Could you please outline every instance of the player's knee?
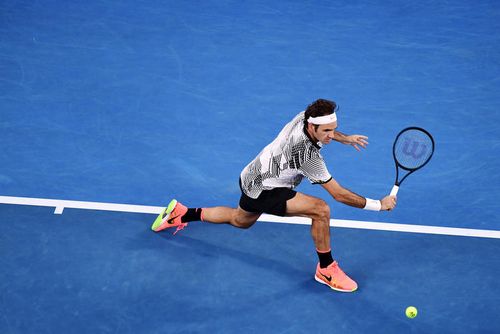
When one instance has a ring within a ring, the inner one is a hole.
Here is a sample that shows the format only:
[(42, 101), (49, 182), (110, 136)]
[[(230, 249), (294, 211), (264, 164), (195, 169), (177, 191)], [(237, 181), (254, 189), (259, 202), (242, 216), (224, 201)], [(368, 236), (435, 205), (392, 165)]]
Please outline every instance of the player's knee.
[(231, 221), (231, 225), (232, 225), (238, 228), (243, 229), (247, 229), (254, 225), (254, 223), (257, 221), (243, 221), (239, 219), (236, 218)]
[(234, 226), (241, 229), (249, 229), (255, 222), (248, 223), (248, 222), (243, 223), (239, 222), (236, 222), (236, 223), (232, 225)]
[(318, 220), (328, 220), (329, 222), (331, 211), (330, 213), (330, 209), (329, 205), (323, 200), (319, 199), (315, 201), (314, 208), (314, 214)]

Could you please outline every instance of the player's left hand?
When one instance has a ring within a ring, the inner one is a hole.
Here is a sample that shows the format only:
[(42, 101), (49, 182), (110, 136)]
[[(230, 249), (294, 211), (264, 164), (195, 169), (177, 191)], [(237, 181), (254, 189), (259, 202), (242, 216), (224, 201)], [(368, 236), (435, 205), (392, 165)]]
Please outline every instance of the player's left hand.
[(367, 142), (368, 137), (366, 136), (360, 135), (354, 134), (356, 135), (351, 135), (347, 136), (347, 140), (345, 143), (352, 146), (358, 151), (362, 150), (360, 148), (360, 147), (365, 149), (368, 144), (368, 140)]

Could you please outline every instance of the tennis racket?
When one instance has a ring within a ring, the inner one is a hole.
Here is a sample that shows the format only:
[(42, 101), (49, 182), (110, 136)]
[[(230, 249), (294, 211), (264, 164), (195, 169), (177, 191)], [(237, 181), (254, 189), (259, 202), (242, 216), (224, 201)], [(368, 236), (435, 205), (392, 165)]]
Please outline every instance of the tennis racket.
[[(398, 192), (401, 183), (411, 174), (426, 165), (430, 160), (434, 152), (434, 140), (431, 134), (424, 129), (417, 127), (409, 127), (402, 130), (397, 136), (393, 145), (393, 155), (396, 167), (396, 177), (395, 184), (392, 189), (390, 195), (395, 196)], [(400, 181), (399, 179), (400, 171), (406, 171), (406, 173)]]

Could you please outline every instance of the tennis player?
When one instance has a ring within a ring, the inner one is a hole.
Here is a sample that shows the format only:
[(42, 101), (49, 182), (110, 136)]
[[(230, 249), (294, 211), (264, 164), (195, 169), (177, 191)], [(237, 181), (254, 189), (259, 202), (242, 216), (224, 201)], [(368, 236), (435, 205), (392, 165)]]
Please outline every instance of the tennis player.
[(213, 223), (225, 223), (240, 228), (250, 228), (263, 213), (281, 216), (300, 216), (312, 219), (311, 232), (319, 260), (316, 270), (315, 280), (338, 291), (351, 292), (357, 289), (357, 283), (344, 273), (332, 256), (330, 240), (330, 224), (331, 213), (328, 204), (323, 200), (294, 190), (305, 176), (311, 183), (321, 185), (335, 200), (353, 207), (376, 211), (393, 209), (396, 204), (396, 196), (387, 196), (380, 200), (365, 198), (343, 187), (331, 176), (320, 152), (322, 146), (335, 141), (352, 146), (359, 151), (368, 144), (366, 135), (347, 135), (337, 131), (337, 104), (333, 101), (319, 99), (308, 106), (305, 112), (299, 113), (284, 127), (276, 138), (259, 153), (257, 157), (244, 168), (240, 176), (241, 197), (237, 208), (221, 207), (199, 208), (188, 208), (175, 200), (171, 201), (168, 206), (153, 224), (152, 229), (157, 232), (168, 228), (177, 227), (174, 234), (185, 227), (190, 221), (201, 221)]

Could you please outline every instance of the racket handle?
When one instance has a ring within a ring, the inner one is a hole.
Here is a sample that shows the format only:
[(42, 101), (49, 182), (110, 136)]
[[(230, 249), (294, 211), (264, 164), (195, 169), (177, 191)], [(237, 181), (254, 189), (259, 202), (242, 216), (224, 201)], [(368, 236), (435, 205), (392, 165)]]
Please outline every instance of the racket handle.
[(399, 186), (395, 185), (394, 185), (390, 193), (390, 196), (396, 196), (398, 192), (399, 188)]

